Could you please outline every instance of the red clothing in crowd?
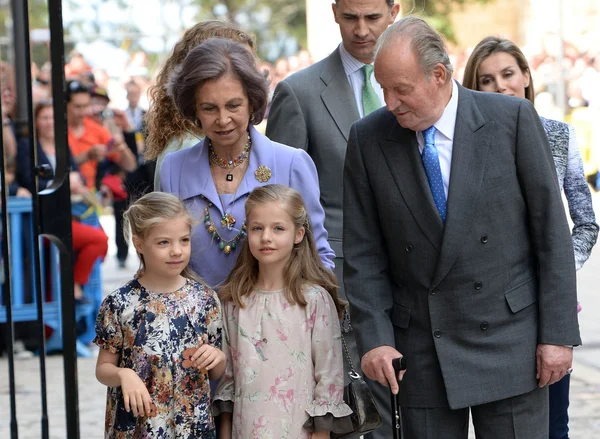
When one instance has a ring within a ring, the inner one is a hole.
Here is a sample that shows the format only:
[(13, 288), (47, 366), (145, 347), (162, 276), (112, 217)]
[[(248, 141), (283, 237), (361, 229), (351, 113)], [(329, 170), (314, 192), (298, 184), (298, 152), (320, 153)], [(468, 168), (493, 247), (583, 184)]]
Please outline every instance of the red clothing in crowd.
[(90, 275), (95, 262), (99, 259), (104, 259), (108, 250), (108, 238), (104, 231), (100, 228), (88, 225), (72, 220), (72, 227), (73, 249), (78, 254), (73, 267), (75, 284), (83, 285), (87, 284)]

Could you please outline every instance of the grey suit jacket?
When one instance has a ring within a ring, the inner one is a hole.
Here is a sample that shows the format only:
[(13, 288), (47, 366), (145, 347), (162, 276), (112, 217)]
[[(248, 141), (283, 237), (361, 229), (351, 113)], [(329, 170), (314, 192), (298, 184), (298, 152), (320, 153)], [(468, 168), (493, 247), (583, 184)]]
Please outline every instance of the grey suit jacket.
[(352, 123), (359, 119), (359, 114), (354, 97), (340, 58), (338, 48), (332, 54), (323, 60), (287, 78), (276, 87), (268, 118), (266, 133), (271, 140), (306, 150), (315, 163), (319, 175), (321, 199), (326, 215), (325, 226), (328, 232), (330, 244), (337, 257), (343, 257), (341, 242), (342, 238), (343, 170), (348, 137)]
[(344, 172), (344, 280), (360, 354), (382, 345), (394, 346), (407, 357), (409, 367), (400, 388), (402, 404), (409, 407), (449, 407), (453, 409), (495, 401), (532, 391), (536, 386), (536, 344), (580, 345), (576, 306), (576, 286), (572, 244), (550, 150), (539, 118), (529, 101), (493, 93), (477, 93), (459, 86), (459, 94), (445, 227), (435, 207), (413, 131), (400, 127), (393, 114), (382, 108), (352, 125)]

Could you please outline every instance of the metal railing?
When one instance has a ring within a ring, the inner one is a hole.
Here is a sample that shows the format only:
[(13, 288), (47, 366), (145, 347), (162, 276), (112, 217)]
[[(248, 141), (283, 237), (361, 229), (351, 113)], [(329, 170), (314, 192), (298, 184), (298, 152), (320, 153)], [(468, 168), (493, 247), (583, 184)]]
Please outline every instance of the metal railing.
[[(42, 294), (37, 295), (36, 284), (33, 280), (34, 246), (32, 212), (32, 198), (9, 197), (7, 209), (11, 242), (10, 261), (12, 272), (10, 279), (10, 290), (12, 294), (12, 322), (38, 321), (39, 317), (37, 302), (39, 296), (45, 299), (43, 305), (43, 320), (45, 325), (52, 329), (52, 335), (46, 342), (46, 352), (62, 351), (62, 328), (60, 270), (58, 248), (48, 240), (40, 239), (40, 265), (42, 284)], [(86, 330), (79, 334), (76, 346), (78, 357), (91, 357), (92, 353), (87, 346), (94, 338), (94, 324), (102, 299), (101, 262), (97, 261), (94, 265), (87, 284), (83, 287), (84, 295), (90, 303), (76, 306), (75, 319), (78, 323), (83, 319)], [(4, 279), (0, 288), (0, 323), (7, 323), (7, 310), (2, 299), (3, 285), (9, 279)], [(83, 222), (88, 225), (99, 227), (98, 217), (95, 213), (86, 217)]]

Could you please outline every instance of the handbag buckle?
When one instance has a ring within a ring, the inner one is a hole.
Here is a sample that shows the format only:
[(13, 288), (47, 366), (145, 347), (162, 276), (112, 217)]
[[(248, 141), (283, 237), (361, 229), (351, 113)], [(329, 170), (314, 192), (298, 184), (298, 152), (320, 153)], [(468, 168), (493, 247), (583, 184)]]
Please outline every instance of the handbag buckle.
[(348, 372), (348, 376), (353, 380), (361, 379), (361, 375), (356, 372), (357, 371), (352, 370)]

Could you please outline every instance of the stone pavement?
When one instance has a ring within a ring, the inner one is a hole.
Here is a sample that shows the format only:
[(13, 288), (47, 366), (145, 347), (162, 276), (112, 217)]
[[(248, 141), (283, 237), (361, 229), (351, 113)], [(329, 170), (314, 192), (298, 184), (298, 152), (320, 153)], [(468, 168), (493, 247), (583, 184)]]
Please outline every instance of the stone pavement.
[[(579, 300), (584, 308), (579, 317), (584, 345), (575, 349), (574, 371), (571, 382), (570, 428), (572, 439), (600, 439), (600, 317), (600, 295), (596, 289), (600, 283), (600, 244), (578, 275)], [(41, 435), (40, 421), (41, 403), (39, 391), (39, 362), (37, 358), (16, 361), (17, 401), (17, 417), (20, 439), (39, 439)], [(78, 359), (79, 394), (79, 410), (81, 439), (99, 439), (103, 437), (105, 398), (105, 388), (95, 380), (95, 359)], [(51, 439), (64, 439), (66, 435), (64, 429), (65, 419), (62, 356), (47, 357), (47, 393), (50, 431)], [(130, 279), (137, 268), (134, 255), (130, 255), (127, 269), (121, 271), (117, 266), (115, 258), (116, 251), (112, 237), (114, 233), (114, 221), (109, 217), (103, 217), (102, 222), (111, 239), (108, 256), (103, 265), (104, 290), (106, 294)], [(10, 400), (8, 392), (8, 365), (5, 357), (0, 359), (0, 439), (10, 438)], [(600, 193), (594, 195), (595, 210), (600, 218)]]

